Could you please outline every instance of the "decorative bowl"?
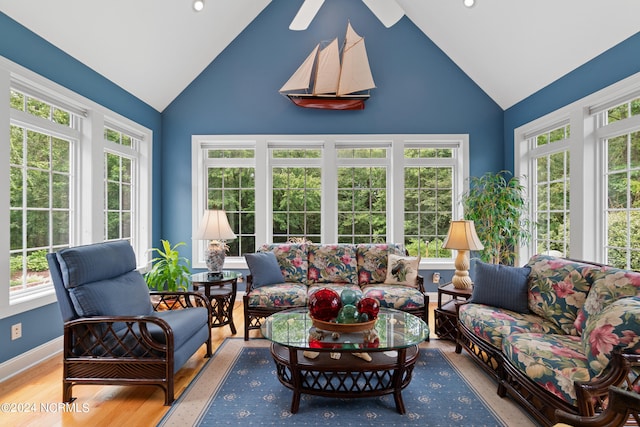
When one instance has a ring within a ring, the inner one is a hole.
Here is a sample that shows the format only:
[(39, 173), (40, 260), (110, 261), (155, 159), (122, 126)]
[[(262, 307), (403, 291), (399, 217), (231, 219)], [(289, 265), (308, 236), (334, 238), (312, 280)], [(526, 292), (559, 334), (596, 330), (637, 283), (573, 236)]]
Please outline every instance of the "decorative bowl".
[(375, 327), (376, 319), (365, 322), (353, 323), (340, 323), (328, 322), (317, 319), (311, 317), (313, 326), (314, 326), (318, 329), (331, 332), (346, 333), (367, 331), (372, 329)]

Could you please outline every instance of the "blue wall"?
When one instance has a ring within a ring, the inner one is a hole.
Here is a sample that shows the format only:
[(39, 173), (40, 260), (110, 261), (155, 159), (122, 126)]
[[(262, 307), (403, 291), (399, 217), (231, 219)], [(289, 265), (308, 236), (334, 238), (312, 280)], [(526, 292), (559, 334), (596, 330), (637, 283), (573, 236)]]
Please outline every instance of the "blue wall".
[[(185, 207), (191, 206), (191, 134), (257, 134), (470, 133), (471, 174), (476, 175), (502, 169), (503, 110), (492, 100), (406, 17), (390, 29), (385, 28), (362, 2), (326, 1), (307, 31), (290, 31), (288, 27), (302, 1), (276, 0), (215, 60), (201, 74), (163, 113), (163, 193), (172, 195), (163, 199), (163, 238), (191, 243), (191, 210)], [(372, 72), (377, 86), (363, 111), (324, 111), (299, 108), (277, 92), (319, 41), (329, 41), (337, 36), (342, 44), (348, 19), (359, 34), (365, 37)]]
[[(160, 113), (68, 55), (17, 23), (0, 12), (0, 55), (116, 112), (151, 129), (154, 134), (154, 185), (153, 194), (154, 212), (160, 212), (161, 191), (160, 186), (160, 169), (161, 117)], [(0, 364), (22, 353), (62, 335), (62, 323), (60, 313), (56, 303), (0, 320)], [(10, 341), (10, 326), (18, 322), (22, 322), (23, 338), (14, 341)], [(161, 214), (157, 214), (154, 218), (153, 236), (155, 241), (160, 238)]]
[(514, 130), (521, 126), (621, 80), (634, 74), (640, 72), (640, 32), (639, 32), (580, 67), (564, 76), (551, 84), (505, 111), (504, 116), (505, 127), (504, 139), (505, 169), (514, 170)]

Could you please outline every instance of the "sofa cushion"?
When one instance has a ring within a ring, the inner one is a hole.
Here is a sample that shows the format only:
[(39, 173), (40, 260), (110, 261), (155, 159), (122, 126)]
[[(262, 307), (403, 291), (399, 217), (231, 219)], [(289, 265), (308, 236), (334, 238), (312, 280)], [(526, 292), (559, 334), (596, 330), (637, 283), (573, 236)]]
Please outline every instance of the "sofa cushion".
[(356, 248), (357, 252), (358, 278), (358, 282), (360, 286), (365, 286), (371, 284), (379, 284), (384, 282), (386, 278), (388, 257), (389, 254), (403, 255), (405, 253), (403, 244), (383, 243), (385, 244), (358, 244)]
[(636, 296), (640, 296), (640, 273), (632, 271), (619, 269), (610, 267), (604, 267), (593, 271), (592, 275), (593, 285), (582, 308), (579, 313), (575, 322), (576, 329), (580, 331), (585, 328), (590, 316), (599, 313), (611, 303), (623, 297)]
[(381, 307), (392, 308), (400, 310), (413, 310), (424, 307), (424, 295), (418, 289), (408, 286), (393, 285), (377, 284), (363, 287), (363, 293), (364, 297), (369, 297), (374, 298), (379, 301)]
[(478, 260), (475, 265), (475, 276), (472, 294), (471, 301), (475, 303), (489, 305), (514, 311), (521, 313), (528, 313), (528, 280), (530, 271), (530, 267), (514, 267), (497, 264), (488, 264)]
[(587, 357), (592, 374), (596, 377), (607, 367), (615, 348), (635, 354), (640, 354), (640, 299), (634, 296), (622, 298), (613, 302), (607, 306), (599, 313), (589, 316), (582, 338), (585, 353)]
[(283, 308), (304, 307), (307, 303), (307, 286), (302, 284), (292, 283), (285, 283), (261, 287), (253, 289), (248, 295), (248, 307), (259, 307), (272, 309), (277, 308)]
[(566, 334), (580, 335), (574, 325), (579, 310), (584, 304), (593, 281), (591, 276), (599, 267), (590, 264), (578, 262), (546, 255), (534, 255), (527, 264), (531, 268), (529, 290), (529, 309), (535, 313), (556, 323)]
[(587, 381), (591, 379), (590, 373), (580, 337), (568, 335), (561, 335), (538, 333), (512, 334), (504, 339), (502, 350), (504, 356), (509, 363), (543, 388), (563, 400), (575, 406), (577, 405), (574, 381)]
[(308, 244), (287, 243), (285, 244), (266, 244), (259, 248), (257, 252), (273, 252), (275, 255), (281, 270), (285, 282), (290, 282), (306, 284), (308, 275)]
[(284, 277), (281, 270), (275, 255), (273, 252), (259, 252), (257, 253), (249, 253), (244, 255), (249, 269), (252, 276), (252, 283), (253, 287), (259, 287), (267, 285), (277, 284), (285, 282)]
[(562, 334), (561, 328), (551, 321), (531, 313), (525, 314), (481, 304), (468, 303), (460, 305), (459, 312), (459, 321), (472, 331), (481, 339), (499, 349), (501, 348), (503, 339), (513, 333), (521, 333), (536, 332), (543, 333)]
[(315, 283), (341, 283), (358, 284), (356, 246), (345, 244), (319, 245), (309, 244), (309, 267), (308, 280), (310, 284)]
[(150, 299), (149, 290), (141, 274), (137, 271), (132, 271), (117, 277), (85, 284), (70, 288), (69, 293), (71, 300), (78, 315), (82, 317), (99, 316), (124, 316), (147, 315), (152, 313), (153, 309)]
[(390, 254), (388, 255), (387, 272), (384, 284), (395, 284), (417, 288), (417, 278), (419, 270), (420, 257), (413, 257)]

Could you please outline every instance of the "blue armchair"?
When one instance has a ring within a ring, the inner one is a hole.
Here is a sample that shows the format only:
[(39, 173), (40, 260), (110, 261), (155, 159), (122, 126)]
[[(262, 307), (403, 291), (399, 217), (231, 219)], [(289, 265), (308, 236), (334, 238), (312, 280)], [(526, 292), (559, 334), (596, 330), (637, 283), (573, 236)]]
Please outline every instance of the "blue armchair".
[[(165, 405), (171, 405), (174, 400), (174, 374), (202, 345), (206, 345), (206, 357), (211, 357), (211, 307), (201, 294), (190, 292), (150, 292), (142, 276), (136, 269), (135, 253), (127, 241), (116, 241), (69, 248), (47, 255), (51, 275), (64, 322), (63, 367), (63, 402), (74, 401), (71, 390), (73, 385), (84, 384), (113, 385), (157, 385), (165, 391)], [(157, 294), (155, 303), (150, 297)]]

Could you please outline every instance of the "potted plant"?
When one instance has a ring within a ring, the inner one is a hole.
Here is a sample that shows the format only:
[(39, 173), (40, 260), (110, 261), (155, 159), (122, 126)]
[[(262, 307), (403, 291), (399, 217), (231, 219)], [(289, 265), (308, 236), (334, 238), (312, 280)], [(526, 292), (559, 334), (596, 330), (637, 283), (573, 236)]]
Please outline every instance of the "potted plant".
[(462, 198), (465, 214), (465, 219), (474, 221), (476, 232), (484, 247), (478, 254), (482, 261), (497, 264), (513, 265), (516, 260), (517, 252), (519, 245), (529, 241), (531, 234), (529, 230), (531, 223), (528, 217), (527, 202), (524, 191), (524, 187), (518, 177), (509, 177), (511, 173), (507, 171), (501, 171), (495, 174), (490, 172), (480, 177), (470, 177), (470, 189), (463, 194)]
[(158, 256), (152, 259), (152, 268), (144, 276), (149, 288), (161, 291), (164, 290), (175, 292), (176, 291), (186, 291), (190, 282), (190, 275), (189, 262), (185, 257), (181, 257), (177, 248), (186, 244), (184, 242), (180, 242), (173, 246), (166, 240), (161, 240), (162, 245), (162, 249), (157, 248), (153, 248), (151, 252), (157, 252)]

